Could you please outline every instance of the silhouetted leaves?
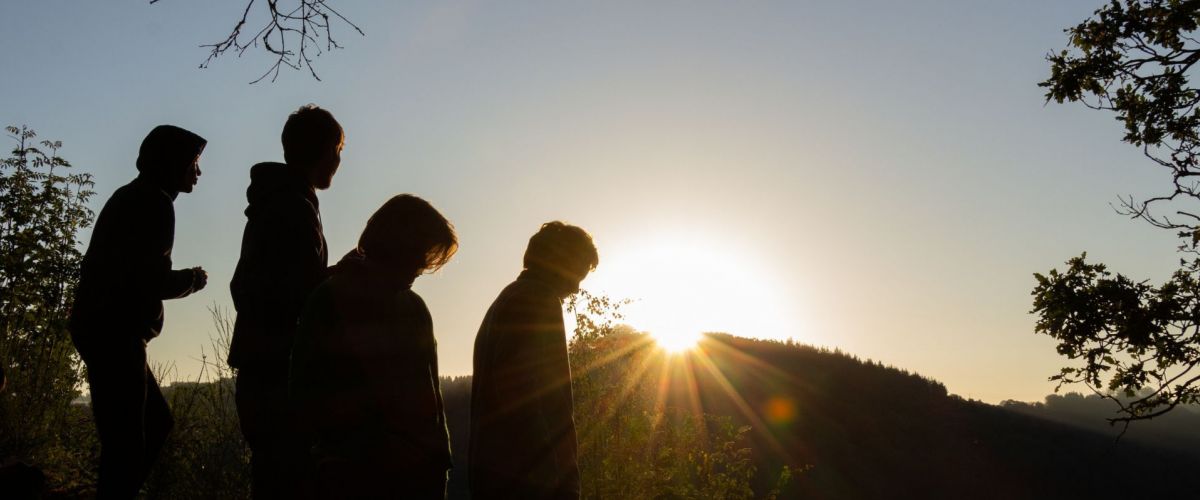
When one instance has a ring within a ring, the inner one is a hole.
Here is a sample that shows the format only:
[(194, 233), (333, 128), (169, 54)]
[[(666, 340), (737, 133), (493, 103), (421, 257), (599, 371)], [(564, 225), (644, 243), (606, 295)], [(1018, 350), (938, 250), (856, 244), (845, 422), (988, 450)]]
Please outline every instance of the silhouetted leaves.
[(9, 380), (7, 391), (0, 395), (0, 459), (13, 457), (31, 461), (45, 461), (54, 465), (47, 471), (52, 481), (78, 477), (85, 462), (65, 452), (62, 441), (79, 416), (70, 405), (80, 381), (80, 364), (66, 329), (67, 312), (77, 281), (81, 255), (77, 248), (76, 233), (91, 223), (93, 215), (85, 203), (92, 194), (90, 174), (69, 174), (71, 164), (57, 154), (62, 145), (59, 141), (37, 141), (34, 129), (8, 126), (5, 130), (16, 146), (0, 165), (0, 288), (0, 363)]
[(1080, 366), (1066, 367), (1050, 379), (1060, 384), (1085, 383), (1100, 395), (1118, 403), (1125, 414), (1112, 420), (1121, 421), (1156, 417), (1177, 406), (1200, 402), (1200, 375), (1193, 371), (1200, 362), (1200, 264), (1190, 264), (1177, 271), (1167, 283), (1157, 287), (1109, 272), (1104, 264), (1088, 264), (1086, 254), (1068, 261), (1066, 271), (1052, 270), (1045, 275), (1035, 274), (1038, 284), (1034, 290), (1034, 314), (1038, 315), (1035, 331), (1058, 340), (1057, 351), (1068, 358), (1083, 362)]
[[(1120, 213), (1178, 233), (1181, 252), (1200, 255), (1200, 217), (1191, 205), (1200, 200), (1200, 162), (1200, 90), (1190, 84), (1189, 75), (1200, 58), (1200, 42), (1194, 35), (1200, 23), (1200, 2), (1169, 0), (1114, 0), (1096, 11), (1092, 17), (1067, 30), (1071, 49), (1047, 56), (1052, 75), (1038, 85), (1046, 89), (1046, 100), (1079, 102), (1091, 108), (1112, 112), (1125, 126), (1123, 141), (1142, 149), (1146, 156), (1172, 173), (1171, 192), (1139, 200), (1131, 195), (1120, 198)], [(1040, 315), (1036, 331), (1058, 339), (1058, 353), (1084, 364), (1066, 367), (1051, 379), (1063, 384), (1081, 382), (1111, 398), (1110, 392), (1130, 395), (1147, 386), (1152, 393), (1121, 405), (1124, 421), (1151, 418), (1182, 404), (1196, 401), (1199, 378), (1191, 371), (1200, 363), (1195, 324), (1200, 314), (1194, 302), (1200, 261), (1181, 260), (1181, 267), (1166, 284), (1156, 287), (1108, 272), (1103, 264), (1087, 264), (1082, 257), (1070, 260), (1068, 271), (1036, 275), (1034, 314)], [(1151, 210), (1160, 206), (1166, 208), (1167, 215)]]

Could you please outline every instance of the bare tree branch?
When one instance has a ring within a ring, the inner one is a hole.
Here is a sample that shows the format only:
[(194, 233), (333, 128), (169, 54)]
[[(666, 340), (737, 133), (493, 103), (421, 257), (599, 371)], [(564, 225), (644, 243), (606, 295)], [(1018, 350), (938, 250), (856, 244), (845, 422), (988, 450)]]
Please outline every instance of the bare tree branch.
[[(320, 80), (312, 61), (326, 51), (343, 48), (334, 38), (331, 19), (335, 19), (349, 26), (361, 36), (365, 36), (364, 31), (324, 0), (248, 0), (242, 14), (225, 39), (218, 42), (200, 46), (211, 50), (199, 67), (206, 68), (216, 59), (231, 53), (240, 57), (252, 48), (261, 48), (276, 58), (263, 74), (250, 83), (257, 83), (269, 77), (272, 82), (277, 79), (282, 68), (287, 67), (296, 70), (307, 68), (313, 79)], [(264, 12), (265, 20), (258, 30), (249, 35), (250, 31), (244, 31), (248, 24), (254, 24), (252, 14), (256, 12)], [(150, 0), (151, 5), (160, 0)], [(256, 11), (256, 5), (261, 7)]]

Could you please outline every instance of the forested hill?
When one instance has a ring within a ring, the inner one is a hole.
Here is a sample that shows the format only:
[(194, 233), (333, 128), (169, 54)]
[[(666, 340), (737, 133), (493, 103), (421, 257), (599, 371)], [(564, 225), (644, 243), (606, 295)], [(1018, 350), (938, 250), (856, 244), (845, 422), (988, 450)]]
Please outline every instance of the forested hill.
[[(751, 481), (756, 496), (773, 490), (783, 465), (798, 470), (778, 493), (781, 498), (1194, 498), (1200, 490), (1200, 450), (1158, 448), (1127, 440), (1116, 443), (1112, 436), (948, 394), (942, 383), (899, 369), (859, 359), (848, 354), (797, 344), (745, 339), (722, 334), (710, 334), (694, 351), (673, 357), (661, 352), (640, 333), (615, 334), (592, 346), (594, 359), (606, 360), (600, 368), (581, 367), (572, 351), (577, 380), (577, 399), (637, 399), (629, 394), (645, 394), (655, 409), (729, 416), (736, 425), (751, 427), (738, 446), (749, 446), (756, 473)], [(460, 377), (443, 385), (457, 463), (450, 493), (464, 494), (466, 425), (469, 417), (469, 377)], [(604, 404), (626, 413), (641, 410), (613, 401)], [(593, 420), (594, 411), (581, 418), (577, 409), (577, 420)], [(611, 391), (589, 389), (612, 386)]]
[(1181, 405), (1171, 412), (1153, 419), (1130, 424), (1127, 428), (1120, 423), (1110, 424), (1107, 419), (1117, 417), (1118, 407), (1115, 402), (1095, 394), (1085, 396), (1074, 392), (1048, 395), (1043, 402), (1030, 403), (1010, 400), (1002, 402), (1000, 406), (1006, 409), (1087, 429), (1125, 441), (1200, 454), (1200, 405)]

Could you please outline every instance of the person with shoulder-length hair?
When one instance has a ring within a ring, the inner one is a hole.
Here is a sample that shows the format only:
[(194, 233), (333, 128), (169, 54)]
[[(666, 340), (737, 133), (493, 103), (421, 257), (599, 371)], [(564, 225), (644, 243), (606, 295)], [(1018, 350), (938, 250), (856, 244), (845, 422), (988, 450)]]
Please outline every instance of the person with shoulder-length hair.
[(314, 290), (302, 315), (291, 357), (290, 395), (312, 444), (312, 454), (317, 467), (318, 495), (327, 498), (444, 498), (451, 455), (439, 379), (436, 345), (431, 316), (423, 300), (411, 288), (415, 278), (443, 267), (457, 250), (457, 238), (452, 224), (427, 202), (410, 194), (390, 198), (368, 221), (356, 248), (334, 267), (332, 275)]
[(576, 451), (577, 439), (573, 415), (573, 396), (561, 301), (579, 290), (580, 282), (597, 266), (599, 258), (590, 234), (578, 227), (555, 221), (544, 224), (530, 239), (524, 257), (524, 271), (500, 293), (486, 313), (475, 340), (468, 460), (469, 486), (473, 498), (563, 499), (580, 497), (580, 482)]
[(146, 345), (161, 332), (164, 322), (163, 300), (184, 297), (205, 287), (208, 275), (199, 267), (172, 271), (171, 256), (175, 232), (174, 201), (180, 193), (191, 193), (200, 175), (199, 158), (207, 142), (196, 134), (176, 126), (162, 125), (154, 128), (142, 142), (136, 164), (139, 174), (133, 181), (114, 191), (97, 218), (83, 262), (69, 322), (72, 339), (87, 369), (91, 401), (100, 443), (100, 456), (97, 499), (136, 497), (173, 425), (172, 415), (146, 359)]

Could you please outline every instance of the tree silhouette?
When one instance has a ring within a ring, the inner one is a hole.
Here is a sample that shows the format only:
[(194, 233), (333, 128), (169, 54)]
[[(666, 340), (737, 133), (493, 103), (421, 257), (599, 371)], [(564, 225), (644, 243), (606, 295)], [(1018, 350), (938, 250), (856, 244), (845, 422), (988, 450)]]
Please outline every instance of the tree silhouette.
[(23, 126), (5, 128), (16, 146), (0, 165), (0, 261), (0, 363), (9, 380), (8, 388), (0, 399), (0, 456), (33, 459), (57, 446), (58, 433), (66, 427), (69, 402), (76, 397), (80, 378), (79, 361), (66, 330), (67, 312), (77, 282), (81, 255), (77, 247), (76, 233), (91, 224), (93, 214), (85, 203), (92, 194), (90, 174), (69, 174), (70, 163), (56, 154), (63, 144), (57, 141), (36, 141), (36, 132)]
[[(1047, 56), (1052, 75), (1038, 85), (1045, 88), (1047, 101), (1082, 103), (1091, 108), (1114, 113), (1125, 129), (1123, 141), (1140, 148), (1151, 161), (1171, 172), (1171, 189), (1168, 193), (1139, 199), (1131, 194), (1120, 198), (1118, 213), (1176, 232), (1184, 240), (1178, 249), (1186, 255), (1172, 279), (1158, 287), (1110, 273), (1103, 264), (1088, 264), (1083, 256), (1069, 261), (1067, 270), (1036, 274), (1034, 312), (1040, 317), (1035, 331), (1056, 338), (1058, 353), (1084, 364), (1065, 368), (1051, 379), (1064, 383), (1082, 382), (1120, 405), (1123, 416), (1112, 421), (1125, 421), (1152, 418), (1183, 404), (1194, 403), (1200, 395), (1200, 377), (1194, 371), (1200, 363), (1200, 304), (1196, 299), (1200, 277), (1200, 212), (1192, 207), (1200, 198), (1200, 92), (1188, 81), (1200, 56), (1200, 42), (1194, 34), (1200, 22), (1200, 2), (1168, 0), (1113, 0), (1079, 25), (1066, 29), (1071, 49)], [(1137, 398), (1123, 402), (1113, 392)], [(1148, 395), (1138, 392), (1143, 387), (1151, 389)]]

